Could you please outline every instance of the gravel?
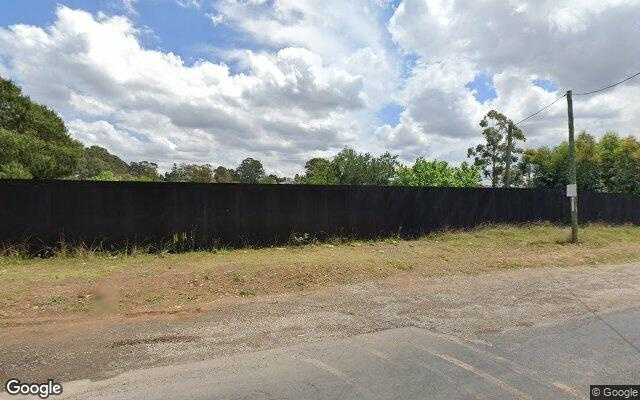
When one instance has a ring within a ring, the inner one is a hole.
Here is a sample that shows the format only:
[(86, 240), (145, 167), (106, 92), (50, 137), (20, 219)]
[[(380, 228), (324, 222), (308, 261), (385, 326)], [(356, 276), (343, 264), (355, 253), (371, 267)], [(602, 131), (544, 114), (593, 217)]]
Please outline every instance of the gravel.
[(622, 308), (640, 304), (640, 263), (574, 268), (540, 268), (497, 271), (475, 275), (458, 275), (433, 278), (402, 277), (293, 294), (224, 299), (209, 304), (201, 310), (170, 314), (139, 315), (134, 317), (87, 318), (83, 320), (61, 320), (43, 324), (3, 328), (0, 332), (0, 380), (18, 377), (25, 382), (53, 378), (60, 381), (83, 379), (104, 379), (132, 369), (183, 363), (332, 338), (339, 338), (397, 327), (413, 326), (468, 339), (482, 333), (499, 332), (518, 327), (536, 325), (604, 310)]

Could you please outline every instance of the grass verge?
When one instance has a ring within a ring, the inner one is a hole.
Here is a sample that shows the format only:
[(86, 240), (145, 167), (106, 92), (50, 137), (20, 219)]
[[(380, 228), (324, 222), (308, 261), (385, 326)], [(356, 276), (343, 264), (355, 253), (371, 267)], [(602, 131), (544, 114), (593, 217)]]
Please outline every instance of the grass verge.
[(84, 313), (108, 314), (195, 307), (200, 303), (224, 296), (252, 297), (261, 294), (308, 290), (312, 288), (384, 278), (400, 274), (412, 274), (418, 276), (445, 276), (455, 274), (476, 274), (486, 271), (531, 267), (559, 267), (640, 261), (640, 227), (592, 225), (581, 229), (581, 243), (577, 245), (567, 244), (570, 229), (544, 224), (521, 226), (488, 226), (466, 231), (436, 233), (416, 240), (385, 239), (381, 240), (326, 243), (297, 246), (167, 254), (123, 254), (113, 255), (96, 252), (67, 253), (46, 259), (29, 259), (17, 255), (0, 257), (0, 319), (43, 317), (55, 314)]

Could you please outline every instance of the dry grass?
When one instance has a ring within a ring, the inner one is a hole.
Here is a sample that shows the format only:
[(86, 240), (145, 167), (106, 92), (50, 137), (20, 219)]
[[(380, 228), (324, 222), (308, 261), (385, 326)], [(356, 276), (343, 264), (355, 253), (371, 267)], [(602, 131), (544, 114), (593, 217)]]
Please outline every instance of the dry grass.
[(581, 243), (576, 246), (565, 242), (570, 233), (566, 228), (549, 225), (528, 225), (524, 226), (490, 226), (462, 232), (445, 232), (410, 241), (390, 239), (313, 245), (173, 254), (155, 254), (112, 255), (90, 251), (70, 252), (46, 259), (27, 259), (18, 253), (0, 257), (0, 318), (25, 318), (82, 312), (106, 314), (195, 307), (199, 304), (223, 296), (252, 296), (269, 293), (307, 290), (311, 288), (376, 279), (402, 274), (414, 274), (418, 276), (444, 276), (454, 274), (475, 274), (490, 270), (550, 266), (562, 267), (640, 261), (640, 227), (592, 225), (581, 230)]

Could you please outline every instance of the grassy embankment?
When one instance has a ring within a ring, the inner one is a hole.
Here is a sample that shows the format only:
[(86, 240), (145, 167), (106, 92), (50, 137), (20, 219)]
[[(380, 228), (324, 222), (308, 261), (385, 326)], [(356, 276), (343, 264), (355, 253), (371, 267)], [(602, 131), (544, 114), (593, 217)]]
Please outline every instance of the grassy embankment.
[(24, 258), (18, 255), (0, 256), (0, 319), (28, 318), (77, 313), (104, 314), (127, 313), (145, 310), (165, 310), (194, 308), (207, 301), (226, 296), (252, 296), (264, 294), (307, 290), (318, 287), (383, 278), (401, 274), (412, 274), (416, 276), (445, 276), (455, 274), (475, 274), (487, 271), (531, 267), (562, 267), (640, 261), (640, 227), (592, 225), (581, 229), (581, 244), (566, 244), (569, 229), (550, 225), (490, 226), (467, 231), (439, 233), (415, 240), (386, 239), (382, 240), (323, 243), (300, 246), (194, 252), (178, 254), (109, 254), (87, 251), (70, 251), (45, 259)]

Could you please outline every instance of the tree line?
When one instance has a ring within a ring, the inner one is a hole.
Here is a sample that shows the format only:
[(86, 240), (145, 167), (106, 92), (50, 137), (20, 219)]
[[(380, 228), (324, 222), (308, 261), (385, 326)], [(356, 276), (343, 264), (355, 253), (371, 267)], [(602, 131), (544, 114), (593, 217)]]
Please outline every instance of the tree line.
[(174, 164), (171, 170), (163, 174), (158, 172), (158, 165), (152, 162), (144, 161), (127, 163), (115, 155), (109, 153), (107, 149), (95, 145), (85, 149), (84, 159), (81, 163), (77, 173), (73, 178), (89, 180), (126, 181), (134, 180), (138, 181), (220, 183), (270, 183), (274, 184), (283, 182), (283, 178), (272, 175), (266, 175), (261, 162), (252, 158), (245, 158), (236, 169), (232, 169), (221, 166), (214, 168), (209, 164), (190, 164), (186, 163)]
[(305, 174), (297, 175), (293, 178), (279, 177), (274, 174), (267, 175), (261, 162), (252, 158), (245, 158), (235, 169), (222, 166), (214, 168), (209, 164), (174, 164), (171, 170), (163, 174), (159, 174), (157, 164), (146, 161), (127, 163), (104, 148), (97, 146), (85, 148), (84, 159), (80, 164), (77, 174), (72, 177), (77, 179), (118, 181), (126, 180), (178, 182), (223, 183), (253, 183), (272, 184), (287, 183), (326, 185), (387, 185), (473, 187), (481, 185), (480, 170), (465, 163), (458, 167), (452, 166), (443, 161), (428, 161), (419, 157), (413, 166), (403, 166), (397, 160), (397, 156), (385, 153), (376, 158), (369, 153), (360, 153), (351, 148), (346, 147), (331, 159), (313, 158), (305, 163)]
[[(492, 109), (479, 123), (483, 142), (467, 150), (471, 163), (464, 162), (457, 166), (442, 161), (417, 158), (412, 165), (403, 165), (398, 160), (398, 156), (387, 152), (377, 156), (346, 147), (331, 158), (312, 158), (305, 163), (305, 172), (290, 178), (267, 174), (260, 160), (247, 158), (234, 168), (209, 164), (173, 164), (171, 169), (163, 174), (158, 171), (158, 164), (149, 161), (127, 162), (100, 146), (85, 147), (82, 143), (71, 138), (63, 121), (53, 110), (32, 101), (13, 82), (0, 78), (0, 179), (73, 179), (117, 181), (122, 180), (219, 183), (256, 183), (271, 184), (288, 183), (326, 185), (383, 185), (461, 187), (479, 187), (486, 183), (493, 187), (505, 186), (507, 180), (514, 187), (563, 187), (568, 182), (567, 153), (568, 146), (565, 140), (556, 146), (525, 149), (521, 146), (526, 140), (525, 134), (504, 115)], [(640, 144), (633, 136), (623, 137), (608, 131), (599, 141), (584, 130), (578, 136), (576, 142), (576, 163), (578, 184), (581, 189), (640, 194)], [(507, 133), (511, 128), (511, 146)]]
[[(532, 188), (536, 187), (563, 188), (568, 184), (568, 142), (564, 140), (554, 147), (543, 146), (538, 148), (524, 149), (517, 144), (527, 141), (525, 135), (519, 128), (512, 125), (512, 148), (508, 152), (507, 131), (512, 122), (504, 115), (492, 109), (480, 122), (484, 142), (468, 150), (468, 157), (474, 159), (474, 165), (481, 170), (483, 175), (493, 187), (504, 186), (508, 176), (512, 186)], [(577, 136), (575, 143), (575, 162), (578, 187), (583, 190), (624, 193), (640, 195), (640, 142), (633, 136), (623, 137), (614, 132), (607, 132), (598, 140), (584, 129)]]

